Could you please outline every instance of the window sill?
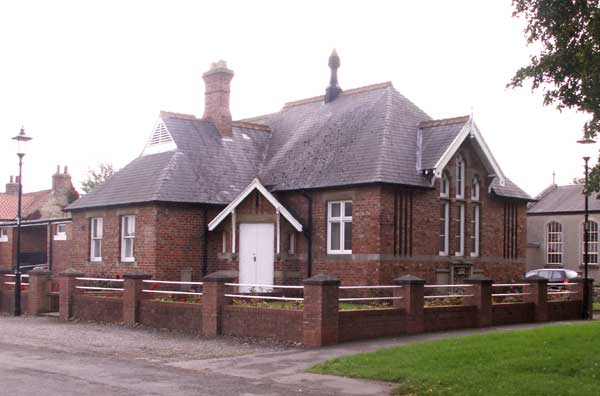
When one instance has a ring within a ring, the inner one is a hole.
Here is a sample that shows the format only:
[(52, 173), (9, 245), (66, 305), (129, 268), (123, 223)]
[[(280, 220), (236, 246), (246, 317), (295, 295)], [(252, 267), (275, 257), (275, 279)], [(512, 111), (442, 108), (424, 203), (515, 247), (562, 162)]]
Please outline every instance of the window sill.
[(444, 252), (439, 252), (439, 256), (446, 257), (448, 256), (448, 253)]
[(0, 243), (6, 243), (8, 242), (8, 238), (0, 238)]
[(479, 257), (479, 254), (477, 253), (472, 253), (471, 252), (470, 257), (477, 258)]
[(134, 264), (135, 262), (135, 258), (129, 258), (131, 259), (125, 258), (121, 258), (120, 262), (123, 264)]
[(336, 256), (343, 255), (352, 255), (352, 251), (328, 251), (327, 254), (330, 255)]
[(53, 240), (58, 241), (62, 241), (67, 240), (67, 236), (63, 234), (62, 235), (58, 234), (60, 235), (54, 235)]
[(92, 264), (101, 264), (102, 262), (102, 258), (96, 258), (94, 259), (90, 259), (89, 263)]

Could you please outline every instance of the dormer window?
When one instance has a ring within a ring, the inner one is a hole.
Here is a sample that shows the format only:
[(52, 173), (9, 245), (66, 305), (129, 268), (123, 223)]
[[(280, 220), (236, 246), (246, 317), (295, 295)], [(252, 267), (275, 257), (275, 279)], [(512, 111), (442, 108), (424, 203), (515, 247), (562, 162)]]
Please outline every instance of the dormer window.
[(159, 119), (152, 132), (144, 150), (143, 155), (154, 154), (169, 151), (175, 150), (177, 147), (166, 125), (162, 119)]
[(450, 186), (449, 179), (447, 172), (443, 172), (441, 179), (440, 186), (440, 196), (445, 198), (449, 197), (449, 190)]
[(478, 176), (474, 176), (472, 181), (471, 196), (472, 201), (479, 201), (480, 197), (480, 184)]
[(464, 161), (461, 156), (458, 156), (456, 162), (456, 198), (463, 199), (464, 197), (464, 190), (465, 170), (465, 165)]

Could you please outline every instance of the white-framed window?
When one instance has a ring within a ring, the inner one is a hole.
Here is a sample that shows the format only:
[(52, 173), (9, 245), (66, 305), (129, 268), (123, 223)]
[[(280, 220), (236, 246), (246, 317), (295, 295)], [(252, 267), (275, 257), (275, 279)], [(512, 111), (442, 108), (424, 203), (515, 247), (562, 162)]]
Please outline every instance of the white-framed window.
[(448, 175), (446, 171), (445, 170), (442, 174), (440, 185), (440, 196), (443, 197), (449, 197), (450, 184)]
[[(599, 264), (598, 257), (598, 222), (589, 219), (588, 240), (588, 264)], [(585, 247), (584, 241), (585, 223), (582, 223), (581, 238), (582, 243), (581, 244), (582, 248), (581, 252), (581, 256), (582, 264), (586, 261), (584, 256), (585, 252), (584, 245)]]
[(464, 247), (465, 243), (464, 239), (465, 231), (465, 207), (463, 203), (459, 203), (457, 206), (456, 223), (457, 226), (456, 231), (456, 245), (455, 256), (464, 256)]
[(328, 254), (352, 254), (352, 201), (333, 201), (328, 203), (328, 226), (327, 230), (328, 242)]
[(135, 231), (135, 215), (127, 215), (121, 217), (121, 262), (131, 262), (135, 261), (134, 253)]
[(227, 235), (226, 231), (223, 231), (222, 234), (222, 252), (223, 254), (227, 253)]
[(471, 192), (471, 200), (474, 201), (479, 201), (480, 197), (480, 182), (478, 176), (474, 176), (472, 181)]
[(479, 256), (480, 234), (480, 208), (479, 204), (472, 204), (472, 214), (471, 223), (472, 227), (471, 234), (471, 256), (475, 257)]
[(90, 239), (91, 243), (90, 250), (90, 261), (98, 262), (102, 260), (102, 249), (103, 227), (103, 218), (92, 218), (90, 221)]
[(562, 264), (563, 245), (562, 224), (555, 221), (552, 221), (547, 224), (546, 229), (546, 238), (547, 260), (547, 264)]
[(464, 191), (465, 171), (465, 165), (464, 161), (461, 156), (458, 156), (456, 162), (456, 198), (464, 198)]
[(66, 224), (62, 223), (64, 224), (56, 224), (56, 231), (53, 239), (56, 240), (65, 240), (67, 239), (66, 232)]
[(0, 242), (8, 242), (8, 228), (6, 227), (0, 227)]
[(288, 254), (292, 255), (295, 254), (296, 250), (296, 234), (293, 232), (292, 231), (289, 235), (289, 241), (288, 250)]
[(440, 221), (439, 244), (439, 255), (444, 256), (448, 255), (449, 249), (449, 212), (450, 204), (446, 201), (442, 201), (440, 207)]

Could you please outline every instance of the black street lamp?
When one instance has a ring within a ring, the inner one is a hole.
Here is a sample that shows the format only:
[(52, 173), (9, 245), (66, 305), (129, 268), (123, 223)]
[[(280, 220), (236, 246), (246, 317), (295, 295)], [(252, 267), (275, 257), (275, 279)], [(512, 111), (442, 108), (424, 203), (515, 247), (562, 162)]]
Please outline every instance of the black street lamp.
[(16, 249), (16, 260), (14, 272), (15, 277), (14, 288), (14, 300), (15, 304), (14, 309), (14, 316), (21, 316), (21, 279), (20, 264), (21, 256), (20, 251), (21, 233), (22, 199), (22, 161), (25, 154), (25, 149), (26, 143), (32, 139), (32, 138), (26, 135), (23, 127), (22, 127), (19, 134), (11, 139), (17, 141), (17, 155), (19, 159), (18, 198), (17, 215), (16, 222), (17, 220)]
[[(583, 257), (584, 261), (584, 268), (583, 313), (582, 317), (585, 321), (591, 319), (589, 316), (589, 309), (591, 302), (589, 296), (589, 217), (589, 192), (587, 191), (588, 185), (589, 166), (588, 165), (590, 158), (589, 156), (583, 156), (585, 173), (584, 196), (584, 239), (583, 243), (584, 249), (584, 253)], [(588, 136), (584, 135), (583, 139), (576, 141), (580, 144), (589, 145), (597, 142)]]

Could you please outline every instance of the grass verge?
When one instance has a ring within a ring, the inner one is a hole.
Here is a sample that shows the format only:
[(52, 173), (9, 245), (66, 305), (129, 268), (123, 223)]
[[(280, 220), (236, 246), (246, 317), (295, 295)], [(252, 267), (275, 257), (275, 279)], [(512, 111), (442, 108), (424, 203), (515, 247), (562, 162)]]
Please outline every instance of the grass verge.
[(396, 382), (395, 395), (410, 396), (547, 396), (592, 396), (600, 395), (600, 323), (566, 324), (534, 329), (472, 336), (413, 344), (327, 361), (311, 368), (309, 372)]

